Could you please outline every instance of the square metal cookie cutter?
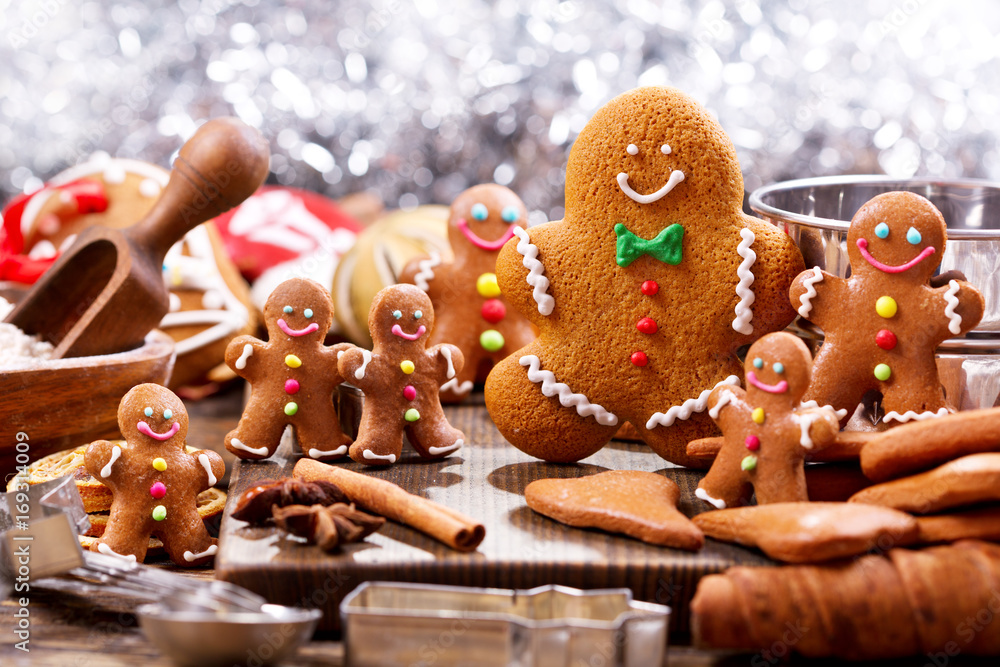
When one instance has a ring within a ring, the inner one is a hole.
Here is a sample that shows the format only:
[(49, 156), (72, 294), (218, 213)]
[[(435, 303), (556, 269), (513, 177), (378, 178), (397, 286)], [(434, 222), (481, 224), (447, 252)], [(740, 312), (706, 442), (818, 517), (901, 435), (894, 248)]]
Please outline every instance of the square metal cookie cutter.
[(365, 581), (341, 602), (346, 662), (354, 667), (391, 664), (453, 666), (463, 665), (536, 667), (577, 664), (599, 664), (639, 667), (662, 664), (667, 645), (670, 608), (663, 605), (634, 601), (630, 589), (583, 590), (551, 585), (525, 590), (495, 589)]

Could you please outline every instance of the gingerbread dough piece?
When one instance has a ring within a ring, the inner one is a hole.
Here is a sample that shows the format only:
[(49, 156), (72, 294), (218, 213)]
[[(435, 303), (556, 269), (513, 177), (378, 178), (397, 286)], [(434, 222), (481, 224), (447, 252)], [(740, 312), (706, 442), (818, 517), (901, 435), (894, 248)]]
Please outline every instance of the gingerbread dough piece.
[(708, 537), (758, 548), (771, 558), (791, 563), (809, 563), (855, 556), (877, 548), (881, 550), (914, 543), (919, 535), (916, 520), (905, 513), (887, 508), (853, 503), (795, 502), (734, 508), (705, 512), (694, 517), (693, 521)]
[(917, 514), (928, 514), (947, 510), (953, 508), (1000, 500), (1000, 453), (981, 453), (963, 457), (947, 463), (933, 470), (869, 487), (852, 496), (849, 501), (889, 507)]
[(943, 256), (947, 239), (946, 224), (940, 212), (925, 198), (909, 192), (889, 192), (871, 199), (855, 215), (848, 230), (847, 247), (852, 277), (843, 280), (814, 267), (798, 276), (790, 291), (791, 300), (800, 315), (819, 326), (826, 336), (815, 361), (814, 379), (805, 398), (852, 413), (868, 390), (881, 391), (886, 423), (904, 422), (942, 416), (951, 410), (944, 397), (934, 356), (936, 347), (947, 338), (963, 334), (977, 326), (983, 314), (984, 301), (980, 292), (966, 281), (951, 279), (945, 286), (934, 288), (929, 283)]
[(919, 529), (919, 541), (923, 544), (929, 544), (949, 542), (965, 539), (1000, 541), (1000, 506), (993, 505), (954, 513), (916, 517)]
[(597, 112), (576, 140), (566, 168), (566, 219), (518, 231), (496, 260), (499, 286), (509, 303), (540, 328), (540, 338), (495, 366), (486, 382), (486, 404), (495, 423), (506, 439), (528, 455), (563, 463), (587, 458), (607, 443), (625, 420), (633, 423), (640, 435), (660, 456), (679, 464), (705, 467), (704, 461), (686, 455), (686, 443), (718, 432), (705, 410), (708, 395), (717, 384), (739, 384), (743, 368), (735, 352), (767, 332), (781, 329), (795, 316), (783, 289), (804, 266), (799, 252), (787, 235), (773, 226), (742, 214), (743, 182), (733, 146), (711, 114), (675, 89), (646, 87), (620, 95)]
[(218, 454), (208, 449), (187, 453), (184, 443), (188, 427), (187, 411), (179, 398), (166, 388), (153, 384), (141, 384), (129, 391), (121, 401), (117, 421), (126, 443), (98, 441), (89, 445), (84, 455), (87, 471), (110, 488), (114, 496), (107, 525), (101, 538), (90, 547), (92, 551), (140, 562), (144, 560), (151, 536), (159, 537), (171, 560), (178, 565), (195, 566), (211, 563), (217, 550), (217, 541), (210, 536), (197, 509), (197, 494), (215, 485), (225, 474), (225, 465)]
[(301, 451), (312, 459), (329, 460), (344, 457), (352, 440), (342, 432), (333, 402), (333, 393), (343, 380), (337, 369), (337, 354), (351, 346), (345, 343), (328, 347), (323, 344), (333, 318), (331, 296), (321, 285), (308, 279), (295, 278), (279, 284), (268, 299), (263, 313), (270, 340), (265, 342), (249, 336), (235, 338), (226, 349), (226, 364), (252, 385), (251, 397), (236, 428), (225, 436), (225, 445), (230, 452), (243, 459), (262, 459), (272, 456), (287, 425), (293, 426)]
[(353, 460), (370, 465), (390, 465), (399, 459), (402, 449), (404, 431), (415, 451), (425, 458), (440, 458), (458, 450), (464, 444), (465, 434), (449, 425), (441, 406), (439, 386), (458, 375), (463, 365), (463, 354), (455, 345), (445, 344), (428, 347), (428, 342), (435, 325), (435, 314), (429, 296), (417, 287), (405, 284), (386, 287), (375, 295), (367, 323), (374, 343), (373, 351), (352, 347), (340, 355), (339, 368), (344, 378), (364, 392), (365, 400), (357, 438), (348, 452)]
[(756, 493), (758, 504), (809, 500), (803, 462), (807, 452), (819, 450), (833, 442), (839, 428), (836, 414), (829, 408), (805, 409), (800, 407), (801, 398), (809, 383), (811, 370), (811, 355), (803, 342), (792, 334), (781, 332), (767, 335), (753, 345), (747, 353), (745, 370), (748, 388), (720, 387), (713, 391), (708, 400), (709, 414), (719, 424), (725, 441), (708, 474), (701, 481), (696, 492), (698, 497), (720, 509), (749, 503), (751, 486)]
[(525, 316), (509, 308), (497, 284), (496, 261), (500, 250), (507, 241), (514, 237), (515, 229), (524, 230), (527, 222), (527, 212), (521, 199), (506, 187), (493, 184), (473, 186), (458, 196), (451, 206), (448, 223), (448, 237), (454, 256), (454, 262), (445, 262), (437, 255), (411, 261), (401, 277), (401, 282), (414, 283), (430, 295), (438, 321), (429, 344), (451, 343), (459, 347), (465, 358), (465, 367), (441, 388), (441, 398), (444, 403), (457, 403), (468, 395), (484, 367), (489, 368), (532, 341), (536, 336)]
[(677, 508), (680, 492), (675, 482), (659, 474), (637, 471), (608, 471), (577, 479), (543, 479), (532, 482), (525, 488), (525, 500), (532, 510), (568, 525), (584, 528), (595, 528), (614, 533), (621, 533), (649, 543), (693, 551), (701, 549), (705, 540), (702, 532)]

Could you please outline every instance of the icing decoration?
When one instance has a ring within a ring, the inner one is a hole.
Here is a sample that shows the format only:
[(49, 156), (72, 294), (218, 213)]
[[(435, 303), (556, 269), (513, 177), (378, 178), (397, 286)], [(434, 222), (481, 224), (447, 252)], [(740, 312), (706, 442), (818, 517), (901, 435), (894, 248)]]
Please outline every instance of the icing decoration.
[(672, 151), (671, 147), (667, 144), (663, 144), (660, 149), (662, 154), (667, 155), (669, 155)]
[(486, 298), (500, 297), (501, 291), (497, 283), (496, 273), (482, 273), (477, 279), (476, 286), (478, 294)]
[(432, 455), (438, 455), (459, 449), (464, 444), (462, 439), (458, 439), (452, 445), (440, 447), (428, 447), (428, 452)]
[(402, 316), (402, 312), (399, 310), (394, 310), (392, 313), (393, 318), (399, 320)]
[(213, 544), (206, 549), (206, 550), (199, 553), (193, 553), (189, 551), (184, 551), (183, 558), (188, 562), (192, 562), (201, 558), (215, 555), (218, 549), (217, 545)]
[(348, 445), (343, 445), (332, 451), (323, 451), (313, 448), (309, 448), (308, 455), (310, 458), (317, 459), (334, 456), (342, 456), (348, 452)]
[(153, 413), (153, 409), (151, 407), (147, 407), (144, 409), (144, 413), (146, 417), (152, 417)]
[(157, 457), (152, 462), (152, 466), (156, 471), (162, 472), (167, 469), (167, 463), (163, 458)]
[(627, 267), (642, 255), (648, 255), (659, 261), (672, 265), (678, 265), (682, 259), (682, 245), (684, 229), (680, 224), (675, 223), (662, 230), (651, 240), (644, 239), (629, 231), (623, 223), (617, 223), (614, 227), (614, 231), (617, 237), (616, 248), (616, 263), (623, 268)]
[(812, 299), (817, 296), (817, 291), (814, 284), (823, 281), (823, 274), (821, 269), (817, 266), (812, 268), (812, 274), (803, 279), (802, 284), (806, 291), (800, 297), (801, 303), (797, 311), (800, 316), (807, 319), (812, 309)]
[(834, 410), (831, 405), (820, 406), (816, 400), (808, 400), (800, 403), (800, 408), (806, 409), (811, 408), (821, 408), (830, 410), (834, 412), (838, 419), (842, 419), (847, 416), (848, 412), (847, 409)]
[(709, 411), (709, 415), (713, 420), (718, 418), (723, 407), (724, 407), (730, 403), (734, 396), (731, 391), (720, 392), (719, 401)]
[(488, 208), (484, 204), (480, 203), (475, 203), (471, 208), (470, 212), (472, 217), (478, 221), (485, 221), (488, 217)]
[(503, 348), (505, 343), (505, 340), (502, 334), (498, 330), (490, 329), (483, 332), (480, 336), (480, 344), (485, 351), (492, 352), (496, 352)]
[(102, 469), (100, 473), (102, 478), (106, 478), (110, 476), (112, 472), (112, 465), (120, 458), (122, 451), (119, 446), (115, 445), (112, 450), (110, 459), (106, 465)]
[(481, 315), (488, 323), (495, 324), (503, 320), (506, 314), (505, 304), (501, 301), (497, 299), (489, 299), (483, 303), (481, 310)]
[(235, 368), (239, 370), (245, 370), (248, 359), (253, 355), (253, 348), (252, 344), (248, 343), (244, 345), (244, 346), (241, 354), (234, 364)]
[(114, 551), (106, 544), (102, 542), (98, 544), (98, 552), (104, 555), (115, 557), (134, 563), (136, 562), (136, 556), (131, 554), (127, 555), (120, 554)]
[(767, 384), (759, 380), (754, 372), (752, 371), (747, 373), (747, 381), (756, 388), (771, 394), (781, 394), (787, 392), (788, 388), (788, 383), (786, 380), (782, 380), (775, 384)]
[(648, 363), (648, 358), (646, 354), (641, 351), (636, 351), (630, 356), (630, 360), (632, 364), (639, 367), (645, 367)]
[(879, 316), (888, 319), (896, 315), (898, 309), (897, 304), (893, 298), (888, 296), (882, 296), (877, 299), (876, 304), (876, 311)]
[(935, 248), (931, 246), (926, 247), (914, 258), (900, 265), (893, 266), (885, 264), (875, 259), (867, 249), (868, 245), (867, 239), (862, 238), (857, 239), (857, 246), (862, 256), (870, 265), (879, 270), (884, 272), (893, 274), (903, 272), (913, 267), (931, 255), (935, 253)]
[(437, 252), (432, 252), (429, 258), (419, 261), (417, 265), (418, 271), (414, 276), (414, 282), (417, 287), (425, 292), (429, 290), (429, 282), (435, 278), (434, 268), (440, 265), (442, 261), (440, 256)]
[(420, 413), (415, 409), (411, 408), (406, 410), (404, 414), (404, 419), (408, 422), (417, 422), (420, 418)]
[(918, 413), (911, 410), (906, 412), (901, 415), (897, 412), (891, 411), (885, 414), (884, 419), (886, 423), (893, 421), (897, 421), (903, 423), (911, 421), (922, 421), (928, 419), (940, 417), (949, 414), (948, 408), (942, 407), (937, 412), (929, 411)]
[(532, 295), (537, 305), (538, 311), (541, 315), (546, 316), (550, 315), (554, 308), (554, 298), (546, 293), (550, 283), (544, 275), (544, 266), (537, 258), (539, 249), (534, 244), (530, 243), (527, 231), (519, 227), (512, 227), (514, 233), (520, 241), (516, 244), (516, 251), (523, 256), (522, 265), (530, 271), (526, 277), (526, 282), (533, 287)]
[(822, 417), (819, 413), (797, 413), (793, 412), (791, 415), (792, 420), (799, 424), (800, 428), (800, 445), (807, 449), (812, 449), (814, 445), (810, 432), (812, 425)]
[(747, 449), (751, 451), (755, 451), (759, 450), (760, 446), (760, 440), (758, 436), (752, 434), (745, 437), (745, 445)]
[(286, 394), (293, 395), (297, 393), (300, 389), (300, 383), (295, 379), (287, 379), (284, 385), (284, 389)]
[(520, 213), (518, 208), (514, 206), (508, 206), (503, 208), (501, 215), (502, 220), (510, 224), (516, 222), (520, 217)]
[(633, 156), (638, 154), (638, 147), (634, 144), (629, 144), (626, 149), (626, 151), (629, 155), (633, 155)]
[(304, 336), (318, 331), (319, 326), (316, 322), (311, 323), (306, 327), (302, 329), (293, 329), (289, 327), (283, 318), (279, 318), (276, 323), (283, 333), (289, 336), (296, 337)]
[(395, 324), (390, 331), (395, 335), (409, 341), (417, 341), (426, 331), (426, 327), (422, 325), (419, 326), (416, 332), (409, 334), (403, 331), (399, 324)]
[(416, 310), (413, 315), (414, 319), (421, 319), (423, 315), (422, 311), (418, 310)]
[(753, 410), (751, 414), (751, 418), (753, 422), (759, 425), (764, 423), (765, 419), (765, 413), (762, 407), (758, 407)]
[(166, 518), (167, 514), (166, 508), (162, 505), (158, 505), (153, 509), (152, 514), (153, 519), (158, 522), (162, 521)]
[(758, 255), (750, 248), (756, 237), (750, 229), (745, 228), (740, 231), (742, 240), (737, 248), (737, 252), (743, 260), (737, 269), (737, 274), (739, 281), (736, 287), (736, 294), (741, 298), (735, 308), (735, 318), (732, 324), (734, 330), (740, 333), (748, 335), (753, 333), (753, 327), (751, 321), (753, 316), (751, 307), (755, 301), (755, 295), (751, 288), (755, 278), (751, 269)]
[(747, 455), (741, 462), (741, 469), (745, 471), (752, 471), (756, 468), (757, 462), (757, 457), (753, 455)]
[(665, 413), (659, 412), (653, 414), (646, 423), (646, 429), (650, 430), (658, 426), (670, 426), (678, 419), (686, 420), (695, 412), (701, 412), (706, 409), (709, 396), (715, 388), (724, 385), (740, 385), (739, 377), (731, 375), (711, 388), (701, 392), (697, 398), (690, 398), (686, 400), (679, 406), (671, 406)]
[(908, 243), (912, 245), (917, 245), (922, 241), (922, 237), (919, 231), (915, 227), (910, 227), (907, 232), (906, 238)]
[(312, 309), (311, 308), (307, 308), (303, 311), (303, 315), (308, 319), (313, 317), (314, 313)]
[(231, 441), (232, 446), (243, 451), (260, 456), (265, 456), (269, 453), (267, 447), (254, 448), (243, 444), (239, 439), (233, 438)]
[(897, 338), (893, 332), (887, 329), (882, 329), (876, 334), (875, 341), (877, 346), (882, 349), (888, 351), (894, 349), (897, 343)]
[(384, 460), (390, 463), (394, 463), (396, 461), (396, 457), (394, 454), (384, 455), (379, 455), (374, 453), (369, 450), (364, 450), (363, 455), (365, 459), (372, 460)]
[(955, 312), (959, 304), (959, 300), (956, 295), (960, 288), (958, 281), (954, 280), (950, 280), (948, 284), (948, 288), (944, 295), (947, 305), (945, 309), (945, 314), (949, 319), (948, 329), (953, 335), (957, 335), (961, 334), (962, 317)]
[(557, 382), (553, 373), (547, 370), (540, 370), (540, 359), (534, 355), (524, 355), (519, 360), (520, 365), (528, 367), (527, 374), (529, 381), (536, 383), (541, 383), (541, 393), (547, 397), (557, 396), (562, 407), (575, 407), (577, 414), (583, 417), (593, 416), (598, 423), (607, 426), (615, 426), (619, 418), (598, 404), (593, 403), (583, 394), (575, 393), (564, 383)]
[(166, 494), (166, 486), (161, 482), (157, 480), (150, 488), (150, 492), (151, 496), (155, 499), (162, 499)]
[(675, 187), (684, 180), (685, 176), (683, 172), (679, 170), (673, 170), (667, 182), (658, 190), (649, 194), (641, 195), (631, 188), (628, 182), (628, 174), (623, 172), (617, 175), (617, 183), (624, 194), (634, 201), (640, 204), (649, 204), (657, 201), (666, 195)]
[(209, 487), (215, 486), (218, 481), (212, 471), (210, 461), (207, 455), (203, 454), (199, 454), (198, 459), (199, 462), (205, 470), (208, 478)]
[(782, 363), (778, 362), (775, 362), (772, 367), (775, 373), (782, 374), (783, 374), (784, 370), (784, 367)]
[(466, 394), (472, 390), (474, 385), (472, 381), (464, 381), (459, 385), (456, 378), (452, 378), (443, 384), (439, 389), (440, 392), (451, 391), (458, 395)]
[(297, 403), (293, 402), (288, 402), (284, 407), (284, 413), (288, 416), (294, 416), (298, 411), (298, 407)]
[(283, 307), (283, 312), (286, 314), (292, 314), (294, 311), (292, 306), (286, 305), (287, 306)]
[(457, 223), (457, 227), (470, 242), (479, 249), (490, 252), (499, 250), (508, 241), (515, 235), (511, 227), (499, 238), (493, 241), (488, 241), (480, 237), (469, 228), (466, 219), (459, 219)]
[(161, 434), (154, 432), (145, 421), (139, 421), (137, 424), (137, 430), (142, 434), (159, 441), (165, 441), (170, 439), (179, 431), (180, 427), (179, 422), (174, 422), (166, 432)]
[(290, 354), (285, 356), (285, 363), (288, 367), (293, 368), (298, 368), (302, 366), (302, 362), (300, 358), (293, 354)]
[(440, 347), (440, 354), (445, 358), (447, 366), (446, 371), (446, 378), (450, 379), (454, 378), (456, 373), (453, 365), (451, 348), (444, 346)]
[(887, 381), (891, 376), (891, 369), (887, 364), (881, 363), (876, 365), (874, 369), (874, 375), (878, 380), (883, 381)]
[(407, 375), (411, 374), (415, 371), (415, 367), (414, 363), (410, 360), (403, 360), (400, 365), (400, 369)]
[(163, 413), (163, 418), (167, 420), (171, 419), (173, 415), (172, 411), (169, 409), (165, 409)]
[(139, 191), (142, 196), (148, 198), (154, 198), (160, 195), (161, 189), (160, 184), (155, 180), (147, 178), (140, 182)]
[(657, 282), (653, 280), (645, 280), (641, 285), (640, 289), (642, 293), (647, 296), (652, 296), (657, 294), (659, 290), (659, 286)]
[(762, 369), (764, 364), (764, 362), (762, 358), (758, 357), (752, 361), (754, 367), (758, 369)]
[(874, 232), (877, 237), (881, 239), (886, 239), (889, 234), (889, 228), (887, 224), (883, 222), (878, 224), (874, 229)]
[(416, 397), (416, 389), (411, 385), (406, 385), (403, 390), (403, 395), (406, 400), (413, 401)]
[(356, 379), (362, 379), (365, 377), (366, 369), (372, 359), (372, 355), (371, 351), (362, 348), (361, 352), (363, 360), (361, 365), (354, 373)]
[(645, 317), (638, 321), (636, 327), (641, 333), (648, 334), (655, 334), (659, 328), (653, 318)]
[(725, 501), (711, 497), (705, 490), (699, 487), (695, 491), (696, 497), (712, 505), (718, 509), (726, 509), (727, 506)]

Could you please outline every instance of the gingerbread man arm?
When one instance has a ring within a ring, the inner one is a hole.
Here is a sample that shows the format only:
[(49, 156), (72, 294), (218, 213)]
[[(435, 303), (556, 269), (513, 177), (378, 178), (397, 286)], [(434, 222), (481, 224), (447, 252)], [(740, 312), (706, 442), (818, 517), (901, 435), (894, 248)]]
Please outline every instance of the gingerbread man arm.
[(346, 348), (338, 351), (338, 370), (343, 380), (357, 387), (365, 393), (371, 384), (370, 375), (367, 371), (370, 365), (376, 358), (372, 351), (348, 344)]
[(440, 344), (432, 347), (427, 350), (428, 358), (432, 360), (434, 364), (435, 379), (438, 385), (444, 384), (448, 380), (454, 377), (464, 367), (464, 355), (457, 346), (449, 344)]
[(447, 278), (452, 270), (452, 264), (445, 264), (439, 254), (435, 253), (429, 256), (413, 259), (406, 265), (399, 278), (399, 282), (413, 284), (433, 297), (438, 292), (438, 286), (446, 281), (441, 279)]
[(223, 460), (219, 454), (211, 450), (199, 450), (190, 454), (194, 460), (198, 470), (202, 473), (199, 481), (198, 492), (206, 490), (216, 485), (221, 478), (225, 475), (225, 465)]
[(122, 454), (122, 448), (119, 444), (100, 439), (90, 444), (85, 451), (85, 465), (89, 473), (97, 480), (109, 486), (118, 479), (117, 470), (121, 467), (116, 465)]
[(266, 349), (266, 343), (251, 336), (241, 335), (232, 340), (227, 347), (225, 357), (226, 364), (239, 376), (249, 380), (256, 375), (256, 369), (260, 367), (260, 358)]
[(727, 428), (736, 428), (748, 418), (750, 411), (745, 402), (745, 392), (742, 388), (725, 385), (716, 387), (710, 395), (707, 406), (709, 415), (725, 434)]
[(560, 223), (551, 222), (525, 230), (519, 227), (514, 228), (516, 236), (505, 244), (499, 253), (496, 264), (496, 272), (499, 286), (506, 300), (530, 321), (538, 326), (554, 313), (557, 303), (553, 295), (558, 291), (557, 278), (546, 271), (546, 262), (552, 259), (556, 246), (548, 242)]
[(981, 321), (984, 311), (984, 298), (978, 289), (966, 281), (950, 280), (947, 285), (932, 290), (940, 305), (943, 310), (942, 332), (949, 336), (955, 336), (963, 334), (973, 329)]
[(332, 346), (322, 348), (322, 357), (326, 371), (332, 375), (334, 384), (339, 384), (345, 381), (345, 376), (339, 371), (339, 360), (343, 353), (355, 347), (355, 346), (349, 343), (339, 343)]
[[(748, 249), (754, 253), (750, 258), (745, 251), (741, 255), (741, 270), (745, 264), (750, 264), (747, 269), (752, 277), (752, 283), (747, 287), (755, 297), (750, 309), (752, 316), (748, 323), (752, 328), (752, 332), (737, 337), (737, 345), (749, 344), (759, 338), (762, 332), (781, 330), (794, 319), (795, 313), (788, 301), (787, 296), (791, 283), (791, 278), (805, 268), (801, 253), (789, 236), (772, 225), (745, 215), (742, 220), (753, 235), (753, 240)], [(741, 237), (744, 247), (749, 240), (741, 231)], [(740, 273), (735, 277), (740, 280)]]
[(839, 421), (836, 415), (831, 409), (821, 408), (817, 409), (799, 410), (793, 413), (800, 426), (802, 433), (800, 443), (805, 449), (814, 452), (824, 448), (833, 443), (839, 431)]
[(789, 291), (789, 295), (792, 306), (799, 315), (823, 329), (828, 321), (831, 309), (829, 305), (829, 293), (835, 285), (843, 282), (843, 280), (816, 267), (814, 267), (799, 274), (793, 281)]

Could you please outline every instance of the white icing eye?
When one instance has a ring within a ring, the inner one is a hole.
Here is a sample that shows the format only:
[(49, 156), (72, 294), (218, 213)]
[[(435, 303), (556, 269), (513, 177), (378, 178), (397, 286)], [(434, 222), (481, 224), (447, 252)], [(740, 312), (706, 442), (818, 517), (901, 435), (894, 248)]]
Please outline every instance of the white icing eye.
[(666, 155), (671, 153), (671, 147), (667, 144), (665, 144), (661, 146), (661, 152)]
[(402, 312), (399, 310), (395, 310), (391, 313), (393, 317), (398, 320), (402, 317)]
[(629, 155), (637, 155), (638, 151), (637, 145), (633, 144), (629, 144), (626, 150)]
[(152, 417), (153, 413), (153, 409), (151, 407), (147, 407), (144, 409), (144, 413), (147, 418)]
[(173, 416), (172, 409), (171, 411), (169, 408), (164, 410), (163, 414), (163, 418), (166, 420), (170, 420)]

